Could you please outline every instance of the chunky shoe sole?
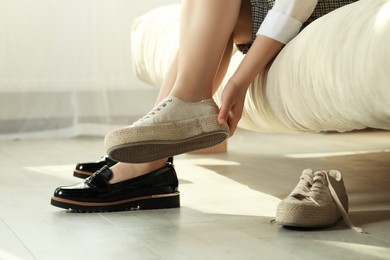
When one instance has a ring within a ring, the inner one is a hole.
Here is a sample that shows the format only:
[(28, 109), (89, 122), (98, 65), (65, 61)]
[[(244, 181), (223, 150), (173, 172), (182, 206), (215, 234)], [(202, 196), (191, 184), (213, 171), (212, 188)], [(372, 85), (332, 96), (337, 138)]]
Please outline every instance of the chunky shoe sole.
[(213, 146), (222, 142), (227, 138), (227, 134), (223, 132), (220, 133), (216, 132), (184, 140), (172, 141), (157, 141), (144, 143), (126, 144), (113, 147), (107, 151), (110, 156), (116, 160), (123, 162), (134, 163), (143, 163), (153, 161), (180, 154)]
[(217, 115), (207, 117), (184, 120), (177, 122), (153, 125), (131, 126), (115, 130), (107, 134), (105, 138), (105, 145), (108, 155), (113, 159), (117, 161), (132, 163), (144, 163), (192, 151), (210, 147), (220, 143), (229, 137), (229, 129), (226, 123), (223, 127), (217, 123)]
[[(335, 203), (331, 203), (325, 204), (318, 206), (313, 203), (308, 205), (297, 203), (287, 203), (282, 201), (278, 206), (277, 209), (275, 221), (278, 224), (286, 226), (298, 227), (313, 228), (322, 228), (331, 226), (335, 224), (342, 217)], [(348, 196), (340, 197), (340, 200), (346, 209), (347, 211), (348, 205)]]
[(56, 197), (52, 197), (51, 201), (51, 205), (62, 208), (67, 209), (78, 212), (101, 212), (116, 211), (139, 210), (159, 209), (168, 208), (176, 208), (180, 207), (180, 199), (179, 192), (175, 192), (176, 193), (150, 195), (134, 198), (124, 200), (109, 202), (86, 202), (70, 200)]

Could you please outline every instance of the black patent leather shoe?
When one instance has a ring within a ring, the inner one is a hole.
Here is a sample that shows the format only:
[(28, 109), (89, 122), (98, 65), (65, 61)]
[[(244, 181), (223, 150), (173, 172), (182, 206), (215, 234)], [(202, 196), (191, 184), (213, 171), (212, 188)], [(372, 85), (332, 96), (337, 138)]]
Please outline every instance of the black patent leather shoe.
[(51, 200), (51, 205), (62, 208), (80, 212), (120, 211), (136, 209), (148, 209), (171, 208), (180, 207), (180, 200), (178, 188), (178, 180), (171, 158), (165, 166), (161, 168), (141, 176), (114, 184), (110, 184), (109, 181), (114, 175), (108, 166), (104, 166), (83, 182), (72, 186), (61, 186), (56, 189)]
[(111, 167), (117, 163), (117, 162), (112, 159), (106, 155), (106, 156), (101, 157), (98, 161), (92, 162), (78, 163), (73, 173), (73, 176), (84, 179), (90, 177), (94, 173), (106, 165), (109, 167)]

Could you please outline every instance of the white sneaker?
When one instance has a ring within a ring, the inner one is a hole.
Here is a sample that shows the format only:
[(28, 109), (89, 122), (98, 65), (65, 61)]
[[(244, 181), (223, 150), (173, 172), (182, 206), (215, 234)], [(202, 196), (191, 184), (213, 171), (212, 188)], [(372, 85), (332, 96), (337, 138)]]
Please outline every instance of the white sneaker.
[(283, 200), (278, 204), (275, 222), (280, 225), (313, 228), (327, 227), (333, 225), (342, 217), (349, 226), (359, 232), (364, 232), (361, 228), (355, 227), (351, 222), (347, 214), (348, 210), (348, 198), (344, 184), (342, 175), (338, 170), (322, 171), (313, 172), (310, 168), (303, 171), (298, 184), (292, 192)]
[(229, 129), (227, 124), (221, 126), (217, 121), (219, 109), (213, 99), (204, 100), (196, 103), (185, 102), (175, 97), (170, 96), (165, 99), (154, 109), (142, 118), (129, 126), (109, 132), (105, 137), (105, 147), (109, 156), (113, 159), (117, 161), (133, 163), (140, 163), (152, 161), (187, 152), (213, 146), (223, 141), (229, 137)]

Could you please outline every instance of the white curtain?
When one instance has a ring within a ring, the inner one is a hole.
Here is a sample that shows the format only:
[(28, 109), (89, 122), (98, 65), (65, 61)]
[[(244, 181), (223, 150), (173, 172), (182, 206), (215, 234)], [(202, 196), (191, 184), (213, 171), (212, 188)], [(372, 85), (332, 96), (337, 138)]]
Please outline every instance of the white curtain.
[(179, 0), (144, 1), (140, 0), (0, 0), (0, 139), (62, 137), (74, 136), (83, 134), (104, 135), (109, 129), (130, 123), (150, 109), (158, 90), (142, 83), (134, 76), (131, 59), (130, 33), (133, 20), (149, 10), (162, 5), (178, 3)]

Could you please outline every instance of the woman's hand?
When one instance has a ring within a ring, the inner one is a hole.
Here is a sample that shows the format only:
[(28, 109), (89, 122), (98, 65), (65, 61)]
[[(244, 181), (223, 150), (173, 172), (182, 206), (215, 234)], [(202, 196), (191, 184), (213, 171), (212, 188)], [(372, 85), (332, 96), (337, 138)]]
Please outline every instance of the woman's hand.
[(227, 123), (229, 127), (230, 131), (230, 136), (233, 135), (237, 127), (238, 123), (241, 118), (243, 110), (247, 88), (240, 86), (236, 84), (231, 80), (229, 80), (224, 89), (221, 97), (222, 103), (219, 113), (218, 118), (218, 122), (221, 124)]
[(241, 118), (247, 89), (250, 84), (255, 78), (276, 55), (283, 48), (284, 44), (262, 35), (258, 35), (252, 45), (250, 49), (243, 59), (239, 66), (224, 88), (222, 95), (222, 105), (218, 117), (218, 121), (221, 125), (226, 122), (229, 126), (231, 136), (233, 135)]

